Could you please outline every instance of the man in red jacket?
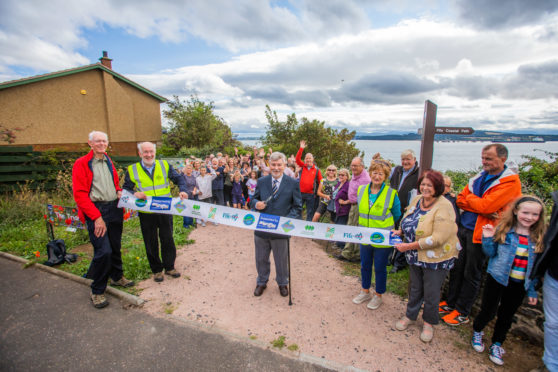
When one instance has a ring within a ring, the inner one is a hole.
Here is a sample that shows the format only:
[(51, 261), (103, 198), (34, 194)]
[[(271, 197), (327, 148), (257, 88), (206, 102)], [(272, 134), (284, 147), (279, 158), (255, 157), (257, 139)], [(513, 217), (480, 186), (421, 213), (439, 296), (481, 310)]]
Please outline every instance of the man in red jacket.
[(314, 164), (314, 158), (312, 154), (308, 153), (305, 155), (304, 162), (302, 162), (302, 153), (306, 146), (306, 143), (303, 139), (300, 143), (300, 147), (296, 155), (296, 162), (301, 168), (300, 179), (299, 179), (301, 195), (302, 195), (302, 206), (306, 205), (306, 220), (311, 221), (314, 214), (317, 197), (315, 193), (322, 178), (321, 172)]
[(86, 223), (91, 243), (94, 249), (94, 255), (88, 273), (88, 278), (92, 278), (91, 291), (91, 300), (95, 308), (104, 308), (109, 304), (104, 293), (110, 276), (113, 285), (128, 287), (135, 284), (123, 276), (121, 252), (121, 238), (123, 227), (123, 209), (116, 206), (121, 195), (121, 190), (117, 172), (111, 160), (105, 152), (108, 145), (108, 138), (106, 133), (94, 131), (89, 134), (88, 144), (92, 148), (88, 154), (76, 160), (73, 167), (72, 175), (74, 199), (78, 207), (78, 214), (82, 222)]

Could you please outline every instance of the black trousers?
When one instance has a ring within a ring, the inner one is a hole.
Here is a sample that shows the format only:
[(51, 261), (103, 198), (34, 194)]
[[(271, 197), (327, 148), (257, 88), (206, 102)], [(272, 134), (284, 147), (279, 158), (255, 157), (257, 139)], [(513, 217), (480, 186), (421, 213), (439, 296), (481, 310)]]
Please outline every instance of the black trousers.
[[(176, 257), (176, 248), (173, 237), (173, 216), (169, 215), (152, 213), (143, 213), (139, 212), (140, 224), (146, 250), (146, 253), (150, 267), (153, 273), (157, 273), (163, 270), (168, 271), (173, 270)], [(159, 256), (159, 239), (161, 244), (161, 259)]]
[(448, 289), (447, 302), (449, 306), (458, 310), (461, 315), (468, 316), (471, 310), (473, 304), (477, 297), (486, 260), (486, 258), (482, 250), (482, 245), (472, 241), (473, 235), (473, 231), (460, 226), (458, 233), (459, 240), (462, 247), (454, 267), (450, 272), (450, 279)]
[(522, 303), (526, 292), (524, 286), (523, 282), (508, 281), (508, 286), (501, 285), (488, 273), (485, 285), (481, 309), (473, 324), (473, 329), (477, 332), (482, 331), (487, 324), (497, 315), (497, 318), (492, 338), (492, 343), (499, 342), (501, 345), (505, 340), (512, 323), (514, 315)]
[(117, 281), (121, 279), (123, 274), (121, 251), (121, 239), (123, 228), (123, 209), (117, 207), (118, 200), (111, 202), (96, 202), (94, 203), (99, 210), (107, 228), (106, 233), (100, 237), (96, 237), (94, 233), (95, 225), (94, 221), (86, 216), (86, 223), (90, 240), (94, 250), (93, 258), (86, 277), (93, 280), (91, 288), (93, 294), (100, 294), (104, 293), (106, 288), (109, 276), (112, 280)]
[(232, 207), (232, 186), (233, 185), (229, 186), (225, 184), (223, 190), (223, 205)]

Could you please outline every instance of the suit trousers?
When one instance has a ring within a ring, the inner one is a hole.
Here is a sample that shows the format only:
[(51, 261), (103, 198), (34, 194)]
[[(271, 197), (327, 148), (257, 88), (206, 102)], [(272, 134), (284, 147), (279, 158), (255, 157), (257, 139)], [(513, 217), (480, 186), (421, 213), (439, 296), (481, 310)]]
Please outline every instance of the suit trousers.
[[(153, 273), (157, 273), (163, 270), (168, 271), (173, 270), (176, 257), (176, 248), (173, 237), (173, 216), (169, 215), (152, 213), (143, 213), (139, 212), (140, 225), (146, 250), (146, 253), (150, 267)], [(159, 239), (161, 244), (161, 253), (162, 263), (159, 256)]]
[(86, 216), (86, 224), (90, 240), (94, 250), (93, 258), (86, 276), (93, 280), (91, 287), (93, 294), (101, 294), (105, 292), (109, 276), (112, 280), (117, 281), (121, 279), (123, 275), (121, 252), (121, 237), (123, 229), (123, 213), (122, 209), (117, 207), (118, 200), (111, 202), (96, 202), (94, 203), (99, 210), (107, 228), (106, 233), (100, 237), (96, 237), (94, 233), (95, 225), (94, 221), (90, 219)]
[(273, 256), (275, 264), (276, 276), (277, 285), (284, 286), (288, 285), (288, 278), (289, 274), (288, 267), (288, 239), (268, 239), (254, 235), (255, 245), (255, 251), (256, 267), (258, 275), (257, 280), (257, 285), (266, 285), (269, 279), (270, 273), (270, 252), (273, 251)]

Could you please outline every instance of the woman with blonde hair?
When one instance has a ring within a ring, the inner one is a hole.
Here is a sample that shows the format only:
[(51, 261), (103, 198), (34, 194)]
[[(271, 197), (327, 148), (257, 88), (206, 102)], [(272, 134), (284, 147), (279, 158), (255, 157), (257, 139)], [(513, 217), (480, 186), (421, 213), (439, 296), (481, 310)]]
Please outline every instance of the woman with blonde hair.
[[(357, 195), (357, 205), (353, 207), (359, 210), (359, 226), (380, 229), (389, 231), (395, 228), (395, 222), (401, 217), (400, 202), (396, 191), (388, 185), (391, 166), (387, 161), (376, 157), (371, 163), (369, 170), (371, 180), (370, 184), (358, 186)], [(379, 308), (382, 303), (382, 295), (386, 290), (388, 259), (392, 251), (391, 246), (382, 244), (360, 244), (361, 274), (362, 290), (353, 300), (356, 305), (369, 300), (367, 307), (373, 310)], [(375, 275), (375, 292), (373, 297), (370, 293), (372, 270), (373, 264)]]

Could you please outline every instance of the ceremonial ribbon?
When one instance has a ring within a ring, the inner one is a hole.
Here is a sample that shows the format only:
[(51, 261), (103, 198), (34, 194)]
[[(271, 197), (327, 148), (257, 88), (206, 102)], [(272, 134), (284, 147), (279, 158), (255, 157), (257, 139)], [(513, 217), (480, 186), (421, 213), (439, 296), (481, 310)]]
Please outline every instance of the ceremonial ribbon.
[(391, 241), (389, 231), (380, 229), (313, 222), (287, 217), (272, 215), (249, 210), (221, 206), (193, 200), (164, 197), (149, 197), (145, 200), (136, 198), (133, 194), (124, 190), (117, 207), (126, 208), (145, 212), (166, 214), (191, 217), (235, 227), (278, 234), (325, 240), (365, 244), (393, 245)]

